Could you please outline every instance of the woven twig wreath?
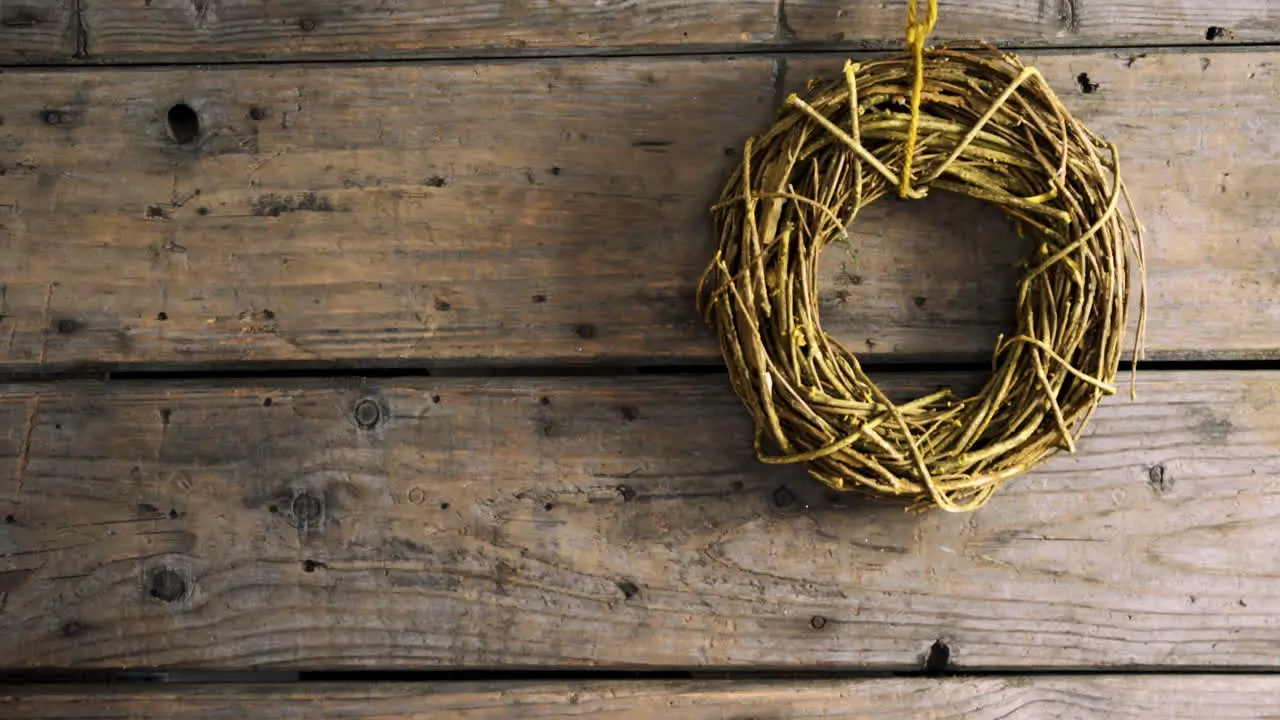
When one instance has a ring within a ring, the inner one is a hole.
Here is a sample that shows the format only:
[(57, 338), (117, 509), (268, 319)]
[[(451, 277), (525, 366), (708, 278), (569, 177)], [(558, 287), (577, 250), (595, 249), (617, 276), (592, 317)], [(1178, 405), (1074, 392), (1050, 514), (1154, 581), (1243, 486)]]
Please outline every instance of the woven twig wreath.
[[(698, 288), (700, 306), (717, 331), (735, 390), (755, 419), (757, 455), (768, 463), (806, 463), (811, 474), (835, 489), (867, 491), (958, 512), (979, 508), (1003, 482), (1039, 464), (1061, 447), (1071, 451), (1102, 397), (1114, 393), (1129, 300), (1129, 267), (1142, 267), (1141, 231), (1121, 178), (1116, 149), (1073, 119), (1038, 72), (993, 49), (943, 49), (846, 66), (841, 78), (811, 90), (806, 101), (791, 95), (770, 130), (749, 142), (715, 212), (720, 245)], [(996, 342), (991, 378), (977, 395), (963, 399), (946, 390), (895, 405), (864, 373), (855, 355), (823, 331), (818, 318), (817, 257), (831, 241), (845, 241), (859, 210), (892, 190), (916, 199), (931, 189), (959, 193), (997, 206), (1035, 245), (1017, 288), (1016, 334)], [(1145, 306), (1140, 319), (1134, 359), (1140, 355)], [(913, 102), (912, 87), (919, 66), (923, 82)]]

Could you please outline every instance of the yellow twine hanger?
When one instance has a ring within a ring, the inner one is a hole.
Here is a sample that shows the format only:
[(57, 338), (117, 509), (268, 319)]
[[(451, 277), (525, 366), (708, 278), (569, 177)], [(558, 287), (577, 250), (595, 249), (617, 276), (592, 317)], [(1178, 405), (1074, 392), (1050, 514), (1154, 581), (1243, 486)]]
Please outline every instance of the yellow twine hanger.
[(917, 141), (920, 116), (920, 106), (924, 83), (923, 55), (926, 41), (936, 24), (938, 16), (937, 0), (927, 0), (926, 18), (922, 23), (918, 18), (918, 0), (908, 0), (908, 11), (906, 31), (906, 42), (912, 53), (914, 73), (910, 101), (910, 115), (903, 168), (900, 179), (899, 193), (902, 198), (916, 198), (923, 197), (923, 192), (914, 191), (911, 186), (911, 174)]

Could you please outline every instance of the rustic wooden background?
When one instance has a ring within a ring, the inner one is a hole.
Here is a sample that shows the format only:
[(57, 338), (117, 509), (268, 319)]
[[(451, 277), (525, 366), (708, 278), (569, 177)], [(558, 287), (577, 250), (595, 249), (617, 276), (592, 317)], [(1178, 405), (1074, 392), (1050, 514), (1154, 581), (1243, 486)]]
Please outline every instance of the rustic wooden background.
[[(618, 717), (1263, 717), (1280, 701), (1280, 194), (1280, 1), (943, 1), (937, 39), (980, 38), (1012, 49), (1039, 66), (1073, 112), (1116, 144), (1149, 236), (1150, 350), (1137, 401), (1107, 401), (1078, 452), (1012, 483), (976, 515), (919, 515), (830, 493), (799, 471), (754, 462), (748, 425), (693, 304), (694, 285), (714, 246), (708, 209), (748, 136), (765, 128), (784, 95), (853, 58), (901, 48), (904, 0), (0, 0), (0, 625), (0, 715), (7, 717), (541, 717), (559, 714)], [(997, 213), (968, 201), (938, 196), (918, 204), (885, 201), (860, 216), (853, 256), (827, 253), (821, 291), (824, 325), (860, 352), (895, 392), (979, 381), (995, 335), (1007, 328), (1021, 244)]]

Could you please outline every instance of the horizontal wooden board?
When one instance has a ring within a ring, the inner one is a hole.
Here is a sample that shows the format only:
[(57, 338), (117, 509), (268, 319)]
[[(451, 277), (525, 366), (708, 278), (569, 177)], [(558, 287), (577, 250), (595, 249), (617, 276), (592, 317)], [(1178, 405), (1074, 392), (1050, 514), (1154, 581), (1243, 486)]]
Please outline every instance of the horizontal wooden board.
[[(855, 49), (901, 45), (905, 13), (904, 1), (872, 3), (847, 0), (674, 0), (605, 3), (598, 0), (350, 0), (126, 0), (16, 0), (0, 7), (0, 62), (198, 62), (324, 58), (423, 57), (658, 52), (719, 49), (739, 50), (807, 47)], [(1116, 0), (1025, 2), (1018, 0), (951, 1), (942, 3), (938, 39), (979, 39), (1011, 45), (1076, 47), (1124, 44), (1186, 45), (1273, 42), (1280, 39), (1280, 14), (1268, 0), (1185, 1), (1177, 3), (1138, 3)]]
[[(909, 514), (898, 507), (831, 493), (794, 467), (764, 466), (753, 459), (748, 419), (722, 376), (551, 379), (370, 381), (361, 386), (304, 381), (53, 384), (11, 387), (0, 402), (0, 518), (0, 654), (8, 667), (393, 668), (528, 666), (918, 668), (927, 660), (954, 668), (1277, 667), (1276, 627), (1280, 620), (1280, 570), (1272, 542), (1280, 515), (1280, 372), (1148, 372), (1136, 403), (1115, 399), (1104, 404), (1075, 456), (1062, 456), (1005, 488), (975, 515)], [(922, 392), (940, 379), (886, 382), (896, 392)]]
[(78, 23), (73, 8), (73, 0), (4, 0), (0, 5), (0, 64), (15, 64), (42, 62), (66, 62), (76, 60)]
[[(839, 68), (838, 58), (705, 58), (277, 68), (17, 71), (0, 75), (5, 104), (0, 142), (0, 364), (14, 369), (92, 364), (161, 366), (273, 361), (405, 363), (718, 362), (718, 348), (693, 307), (695, 283), (714, 248), (709, 209), (747, 137), (767, 126), (780, 91)], [(1071, 54), (1034, 58), (1074, 111), (1121, 146), (1128, 181), (1149, 232), (1152, 358), (1280, 358), (1280, 281), (1277, 188), (1277, 51), (1219, 53)], [(865, 211), (854, 229), (856, 260), (832, 249), (824, 259), (820, 289), (826, 328), (872, 359), (982, 359), (1012, 314), (1015, 267), (1026, 249), (1000, 216), (970, 200), (934, 196), (920, 205), (886, 201)], [(200, 135), (190, 144), (174, 143), (168, 111), (184, 102), (198, 117)]]
[(1238, 720), (1272, 717), (1280, 700), (1280, 679), (1270, 675), (1195, 675), (1173, 676), (1115, 676), (830, 680), (817, 681), (551, 682), (300, 685), (223, 685), (105, 689), (81, 687), (0, 691), (0, 703), (11, 720), (50, 718), (109, 720), (210, 720), (232, 717), (313, 718), (403, 720), (447, 717), (467, 720), (552, 717), (642, 719), (658, 717), (688, 720), (735, 718), (824, 718), (966, 720), (1137, 719)]
[[(1056, 0), (1025, 2), (1021, 0), (941, 0), (935, 36), (942, 40), (982, 39), (994, 43), (1024, 46), (1041, 45), (1067, 47), (1126, 44), (1179, 45), (1244, 42), (1274, 42), (1280, 38), (1280, 8), (1268, 0), (1184, 1), (1173, 3), (1151, 2)], [(860, 45), (899, 39), (903, 33), (906, 0), (873, 3), (854, 0), (784, 0), (779, 4), (791, 33), (783, 33), (799, 41)], [(923, 8), (925, 0), (914, 0)]]

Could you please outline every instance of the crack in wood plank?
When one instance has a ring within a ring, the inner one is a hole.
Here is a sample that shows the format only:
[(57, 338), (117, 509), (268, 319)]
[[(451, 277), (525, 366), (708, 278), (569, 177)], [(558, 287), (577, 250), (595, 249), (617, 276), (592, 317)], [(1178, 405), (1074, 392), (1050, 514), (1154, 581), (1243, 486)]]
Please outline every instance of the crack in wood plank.
[(50, 315), (51, 303), (57, 282), (49, 282), (47, 288), (46, 296), (42, 309), (42, 327), (41, 346), (38, 358), (38, 362), (41, 366), (46, 362), (48, 341), (49, 337), (51, 319)]
[(29, 462), (31, 442), (34, 431), (38, 421), (41, 397), (38, 393), (29, 402), (25, 429), (21, 449), (17, 459), (15, 498), (21, 494), (23, 487), (25, 472)]
[(73, 57), (79, 59), (89, 58), (89, 40), (88, 31), (84, 19), (83, 0), (72, 0), (72, 5), (70, 11), (71, 33), (74, 40), (74, 50)]
[(786, 0), (777, 0), (775, 15), (776, 15), (775, 42), (794, 42), (798, 39), (798, 35), (790, 23), (787, 15)]
[(1060, 28), (1065, 31), (1071, 34), (1077, 34), (1080, 30), (1080, 0), (1058, 0), (1058, 19)]

